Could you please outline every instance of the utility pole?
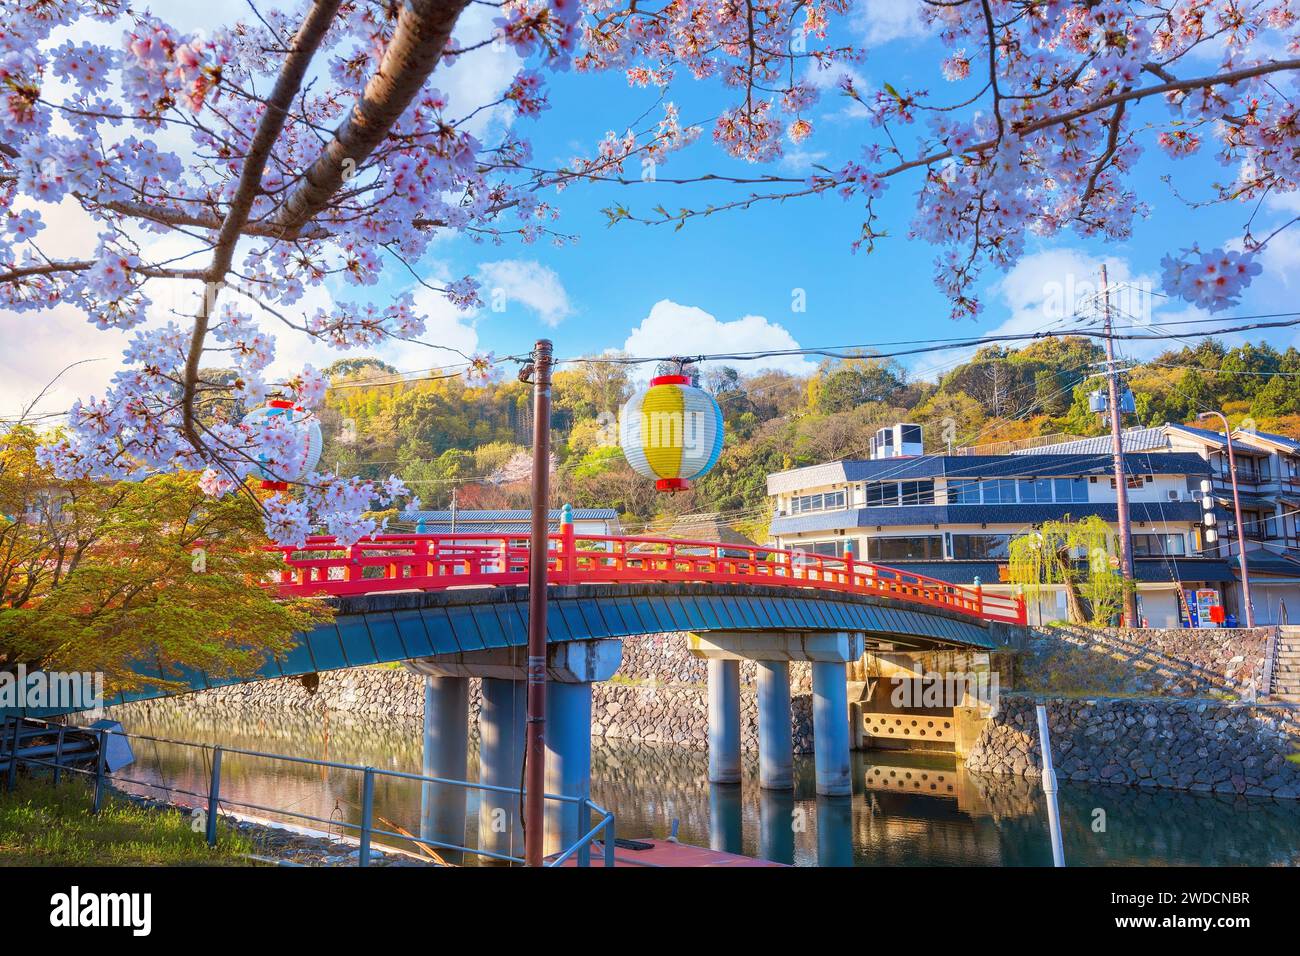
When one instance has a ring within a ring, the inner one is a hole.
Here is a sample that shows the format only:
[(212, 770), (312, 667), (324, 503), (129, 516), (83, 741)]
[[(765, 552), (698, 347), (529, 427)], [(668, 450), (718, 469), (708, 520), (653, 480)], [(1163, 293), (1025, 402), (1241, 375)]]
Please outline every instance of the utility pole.
[(1223, 425), (1233, 497), (1234, 515), (1238, 545), (1238, 554), (1244, 616), (1246, 627), (1251, 628), (1255, 626), (1254, 612), (1250, 594), (1250, 586), (1244, 527), (1242, 520), (1236, 466), (1231, 427), (1226, 416), (1220, 411), (1209, 411), (1198, 414), (1197, 418), (1218, 417)]
[(453, 478), (453, 483), (451, 491), (450, 510), (450, 532), (454, 535), (457, 530), (456, 520), (457, 516), (457, 490), (458, 486)]
[[(552, 342), (543, 339), (536, 342), (531, 365), (531, 379), (534, 389), (531, 535), (529, 557), (529, 624), (527, 662), (527, 715), (524, 825), (525, 833), (525, 864), (539, 868), (543, 863), (544, 829), (547, 597), (547, 581), (549, 541), (549, 481)], [(530, 370), (526, 367), (521, 378)]]
[(1120, 544), (1121, 571), (1125, 584), (1123, 600), (1123, 615), (1128, 626), (1137, 627), (1141, 625), (1137, 617), (1131, 525), (1128, 503), (1128, 490), (1123, 448), (1119, 377), (1114, 351), (1111, 310), (1108, 294), (1107, 268), (1104, 262), (1101, 267), (1100, 291), (1103, 303), (1105, 342), (1107, 363), (1108, 410), (1110, 414), (1113, 459)]

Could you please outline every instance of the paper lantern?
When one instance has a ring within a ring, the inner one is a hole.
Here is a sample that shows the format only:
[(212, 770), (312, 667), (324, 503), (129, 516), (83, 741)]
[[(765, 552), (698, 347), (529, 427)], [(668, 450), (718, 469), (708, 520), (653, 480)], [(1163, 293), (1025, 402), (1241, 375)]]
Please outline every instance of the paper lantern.
[(290, 481), (299, 481), (314, 470), (320, 459), (323, 446), (323, 437), (318, 419), (304, 408), (288, 400), (269, 400), (266, 406), (253, 410), (241, 422), (247, 429), (259, 428), (270, 419), (282, 419), (295, 436), (293, 455), (285, 461), (270, 461), (264, 454), (257, 458), (267, 466), (258, 472), (262, 479), (261, 486), (266, 489), (286, 490)]
[(683, 375), (663, 375), (652, 379), (648, 388), (635, 394), (622, 408), (620, 418), (620, 443), (627, 461), (639, 474), (655, 480), (659, 491), (680, 491), (690, 487), (690, 481), (707, 473), (716, 463), (722, 449), (724, 433), (722, 413), (716, 401), (706, 392), (690, 384), (690, 379)]

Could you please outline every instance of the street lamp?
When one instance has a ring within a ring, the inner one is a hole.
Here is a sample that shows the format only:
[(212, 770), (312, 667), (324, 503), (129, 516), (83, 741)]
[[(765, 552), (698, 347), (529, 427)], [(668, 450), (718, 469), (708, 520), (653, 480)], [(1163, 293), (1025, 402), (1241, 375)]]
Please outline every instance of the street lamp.
[(1216, 416), (1222, 421), (1225, 435), (1233, 497), (1234, 513), (1239, 551), (1239, 564), (1241, 575), (1243, 602), (1247, 627), (1255, 627), (1254, 616), (1250, 595), (1244, 531), (1240, 507), (1236, 465), (1230, 426), (1225, 415), (1217, 410), (1198, 413), (1198, 420)]

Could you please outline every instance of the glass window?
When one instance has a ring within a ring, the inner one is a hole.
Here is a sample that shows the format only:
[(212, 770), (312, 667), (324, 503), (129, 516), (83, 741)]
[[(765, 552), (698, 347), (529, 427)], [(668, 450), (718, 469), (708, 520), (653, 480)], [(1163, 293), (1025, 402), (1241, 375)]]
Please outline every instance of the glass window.
[(867, 484), (866, 499), (868, 507), (895, 506), (899, 504), (899, 488), (897, 482), (876, 482)]
[(983, 498), (984, 503), (1016, 503), (1016, 481), (1012, 479), (995, 479), (982, 482)]
[(1052, 483), (1050, 479), (1042, 478), (1019, 479), (1019, 500), (1024, 503), (1049, 503), (1053, 500), (1052, 495)]
[(1010, 534), (1000, 534), (980, 535), (976, 534), (953, 534), (952, 539), (953, 558), (959, 560), (1006, 560), (1009, 556), (1009, 548)]
[(900, 537), (873, 537), (868, 540), (868, 552), (870, 561), (888, 564), (890, 561), (943, 560), (942, 535), (932, 536)]
[(1162, 556), (1181, 556), (1186, 554), (1186, 540), (1184, 535), (1180, 534), (1159, 535), (1155, 534), (1135, 534), (1133, 538), (1133, 548), (1135, 556), (1155, 557)]
[(1075, 478), (1057, 478), (1053, 481), (1055, 497), (1055, 501), (1059, 503), (1075, 503), (1088, 502), (1088, 481), (1084, 478), (1077, 477)]
[(797, 514), (816, 511), (840, 509), (845, 507), (846, 498), (843, 491), (829, 493), (799, 496), (792, 499), (792, 513)]
[(928, 505), (934, 503), (934, 483), (931, 479), (926, 481), (901, 482), (901, 504), (906, 505)]
[(947, 484), (947, 499), (949, 504), (980, 504), (980, 482), (976, 479), (948, 479)]

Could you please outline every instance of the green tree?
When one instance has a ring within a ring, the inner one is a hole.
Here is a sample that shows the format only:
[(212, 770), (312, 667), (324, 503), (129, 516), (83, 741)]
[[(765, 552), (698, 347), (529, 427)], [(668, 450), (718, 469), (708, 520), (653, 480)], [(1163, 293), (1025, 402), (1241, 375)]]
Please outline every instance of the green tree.
[[(279, 600), (276, 588), (265, 586), (283, 565), (280, 552), (267, 551), (259, 507), (250, 492), (210, 500), (199, 488), (195, 474), (175, 473), (135, 482), (60, 481), (34, 460), (39, 440), (26, 429), (14, 429), (0, 439), (0, 631), (0, 667), (103, 673), (108, 692), (176, 684), (179, 668), (196, 668), (218, 677), (251, 675), (272, 655), (286, 652), (296, 634), (332, 617), (330, 607), (311, 599)], [(161, 665), (165, 678), (161, 681), (136, 673), (136, 665)]]
[(1126, 584), (1112, 560), (1116, 550), (1110, 528), (1101, 517), (1094, 515), (1080, 521), (1065, 520), (1044, 522), (1037, 530), (1015, 538), (1010, 543), (1008, 574), (1011, 583), (1020, 587), (1029, 601), (1036, 602), (1056, 586), (1063, 587), (1067, 600), (1067, 609), (1070, 623), (1106, 626), (1122, 605)]

